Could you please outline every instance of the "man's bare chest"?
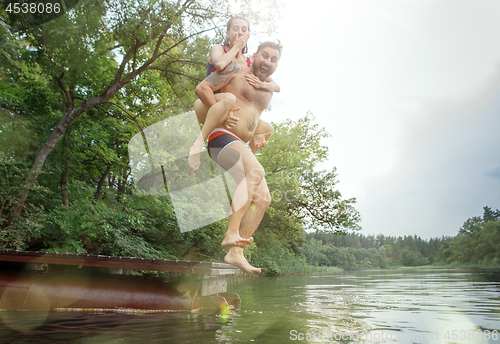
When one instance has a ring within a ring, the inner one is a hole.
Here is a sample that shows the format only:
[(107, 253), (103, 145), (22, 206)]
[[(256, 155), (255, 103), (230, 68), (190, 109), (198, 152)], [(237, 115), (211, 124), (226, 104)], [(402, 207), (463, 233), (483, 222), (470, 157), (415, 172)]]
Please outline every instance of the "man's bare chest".
[(264, 111), (268, 107), (272, 97), (272, 93), (264, 90), (258, 89), (249, 84), (244, 75), (234, 79), (224, 92), (230, 92), (234, 94), (239, 101), (245, 103), (250, 104), (254, 107), (260, 112)]

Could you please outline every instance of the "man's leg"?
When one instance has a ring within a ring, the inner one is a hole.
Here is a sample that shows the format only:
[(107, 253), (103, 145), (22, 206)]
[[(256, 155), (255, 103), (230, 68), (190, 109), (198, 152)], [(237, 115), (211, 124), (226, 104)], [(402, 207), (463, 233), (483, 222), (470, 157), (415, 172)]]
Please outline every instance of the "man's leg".
[[(240, 226), (240, 236), (243, 238), (249, 238), (253, 235), (261, 221), (264, 214), (271, 201), (271, 197), (265, 179), (263, 179), (256, 191), (255, 196), (250, 205), (250, 206), (242, 218)], [(224, 258), (225, 262), (236, 266), (248, 273), (260, 273), (262, 269), (254, 267), (248, 263), (243, 254), (244, 249), (240, 247), (232, 247)]]
[[(188, 164), (191, 170), (195, 172), (199, 169), (200, 163), (200, 153), (205, 141), (212, 131), (223, 123), (235, 104), (236, 98), (232, 93), (221, 93), (216, 95), (217, 103), (212, 106), (208, 111), (204, 120), (204, 124), (198, 137), (193, 144), (190, 150), (188, 158)], [(200, 105), (195, 103), (195, 111), (203, 110)], [(203, 116), (200, 112), (200, 115), (196, 114), (199, 120), (203, 118)]]
[[(224, 248), (228, 249), (232, 247), (245, 247), (254, 240), (250, 237), (244, 240), (240, 235), (240, 226), (242, 219), (249, 209), (252, 202), (257, 198), (262, 197), (256, 193), (264, 177), (264, 171), (262, 167), (250, 150), (241, 141), (235, 141), (225, 148), (219, 155), (219, 163), (232, 177), (236, 182), (237, 186), (233, 195), (232, 208), (233, 212), (229, 217), (227, 234), (221, 245)], [(260, 216), (259, 221), (263, 217)]]
[(265, 179), (263, 179), (260, 184), (256, 191), (255, 195), (250, 206), (247, 211), (244, 215), (241, 222), (240, 227), (240, 236), (243, 238), (250, 238), (254, 233), (257, 229), (261, 221), (266, 210), (269, 206), (271, 202), (271, 196), (268, 189), (267, 183)]

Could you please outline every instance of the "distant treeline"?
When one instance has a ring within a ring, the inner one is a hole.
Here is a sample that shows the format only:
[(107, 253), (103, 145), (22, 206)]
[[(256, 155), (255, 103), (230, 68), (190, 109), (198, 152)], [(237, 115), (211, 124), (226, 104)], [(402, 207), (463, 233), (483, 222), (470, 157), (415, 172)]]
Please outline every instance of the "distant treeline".
[(305, 248), (305, 253), (308, 263), (312, 265), (336, 266), (346, 270), (351, 270), (371, 268), (387, 268), (397, 266), (418, 266), (434, 264), (472, 265), (490, 267), (500, 265), (500, 210), (493, 211), (490, 207), (485, 206), (483, 217), (472, 217), (465, 222), (455, 237), (446, 236), (425, 240), (417, 236), (385, 236), (381, 234), (367, 236), (357, 233), (352, 233), (345, 235), (335, 235), (329, 232), (307, 233), (308, 244)]

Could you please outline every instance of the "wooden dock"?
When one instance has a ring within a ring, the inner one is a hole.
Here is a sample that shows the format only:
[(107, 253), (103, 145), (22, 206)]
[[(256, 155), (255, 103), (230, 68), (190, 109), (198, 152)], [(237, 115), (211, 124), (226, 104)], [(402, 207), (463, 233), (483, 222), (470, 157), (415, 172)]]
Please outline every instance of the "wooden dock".
[[(88, 311), (148, 312), (181, 311), (197, 312), (203, 309), (218, 309), (239, 304), (240, 300), (237, 294), (227, 293), (227, 277), (242, 275), (241, 270), (231, 265), (223, 263), (105, 256), (101, 255), (71, 254), (31, 251), (0, 250), (0, 310), (57, 311), (83, 310)], [(166, 272), (167, 276), (149, 277), (125, 274), (123, 270), (138, 270)]]
[(49, 271), (51, 265), (61, 265), (83, 267), (92, 267), (117, 269), (143, 270), (212, 276), (231, 275), (239, 275), (242, 273), (240, 269), (234, 266), (225, 263), (211, 262), (204, 262), (177, 260), (154, 259), (127, 257), (122, 257), (98, 255), (54, 253), (50, 252), (27, 251), (0, 250), (0, 261), (10, 262), (40, 264), (45, 265)]

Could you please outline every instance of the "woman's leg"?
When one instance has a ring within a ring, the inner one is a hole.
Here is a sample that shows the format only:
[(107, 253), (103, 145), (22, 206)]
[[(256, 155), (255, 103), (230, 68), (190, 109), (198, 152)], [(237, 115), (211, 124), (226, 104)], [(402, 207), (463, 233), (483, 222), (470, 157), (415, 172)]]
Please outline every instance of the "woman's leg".
[(203, 103), (200, 99), (197, 99), (194, 104), (194, 109), (198, 120), (200, 124), (204, 124), (207, 115), (208, 109)]
[[(216, 97), (217, 103), (210, 108), (207, 113), (204, 120), (204, 124), (198, 137), (192, 145), (188, 158), (188, 164), (192, 171), (196, 172), (201, 164), (200, 159), (200, 153), (205, 141), (213, 130), (219, 126), (220, 128), (233, 108), (237, 98), (232, 93), (220, 93), (215, 95)], [(203, 120), (203, 114), (201, 110), (199, 116), (197, 112), (198, 121)], [(198, 104), (198, 109), (204, 110)], [(195, 112), (197, 104), (195, 101)], [(201, 105), (203, 105), (200, 100)]]
[(272, 134), (274, 129), (273, 128), (271, 124), (267, 122), (260, 119), (256, 128), (255, 133), (254, 135), (263, 134), (267, 134), (271, 135)]

